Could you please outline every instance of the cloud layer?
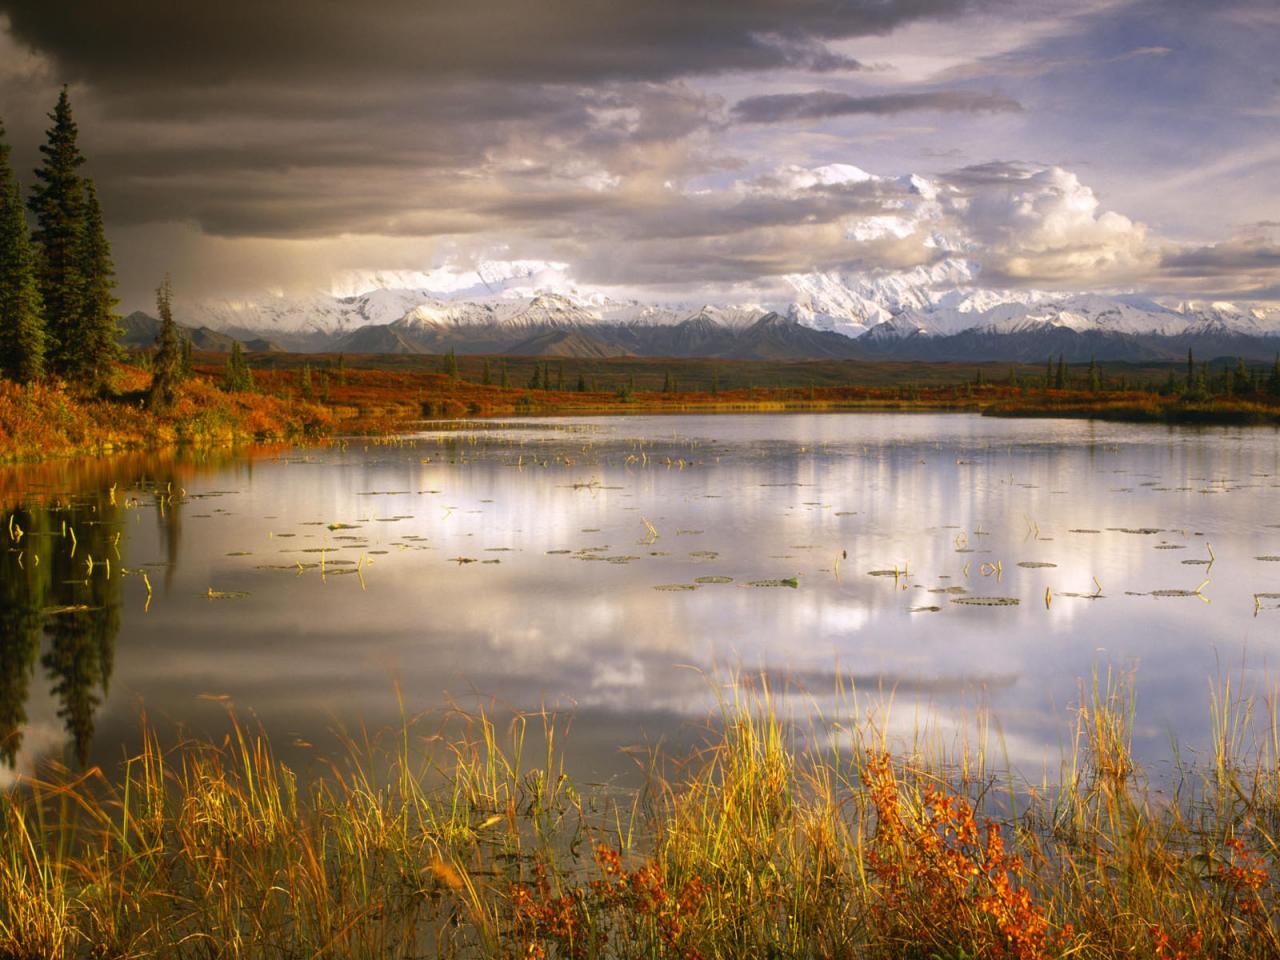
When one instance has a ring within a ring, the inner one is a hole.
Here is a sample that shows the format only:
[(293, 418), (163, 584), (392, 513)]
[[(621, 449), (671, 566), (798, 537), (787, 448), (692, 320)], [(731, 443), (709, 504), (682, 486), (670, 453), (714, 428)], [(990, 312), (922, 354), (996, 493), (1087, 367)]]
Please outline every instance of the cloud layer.
[[(193, 295), (234, 294), (266, 287), (322, 287), (342, 269), (423, 269), (442, 258), (525, 256), (568, 261), (582, 281), (667, 291), (766, 290), (783, 274), (819, 269), (888, 270), (920, 265), (960, 250), (1002, 284), (1262, 294), (1280, 284), (1273, 236), (1248, 222), (1280, 219), (1280, 200), (1262, 188), (1280, 163), (1258, 140), (1280, 119), (1280, 84), (1259, 72), (1250, 86), (1240, 57), (1280, 30), (1263, 0), (1232, 0), (1208, 19), (1196, 5), (1136, 0), (1092, 0), (1065, 12), (1045, 0), (844, 0), (655, 2), (571, 0), (556, 4), (384, 1), (368, 6), (305, 2), (177, 5), (151, 0), (105, 5), (0, 0), (0, 109), (22, 169), (29, 170), (59, 84), (69, 81), (86, 151), (111, 221), (126, 306), (142, 305), (164, 271)], [(831, 172), (855, 165), (880, 175), (851, 178)], [(1150, 148), (1181, 135), (1181, 150)]]

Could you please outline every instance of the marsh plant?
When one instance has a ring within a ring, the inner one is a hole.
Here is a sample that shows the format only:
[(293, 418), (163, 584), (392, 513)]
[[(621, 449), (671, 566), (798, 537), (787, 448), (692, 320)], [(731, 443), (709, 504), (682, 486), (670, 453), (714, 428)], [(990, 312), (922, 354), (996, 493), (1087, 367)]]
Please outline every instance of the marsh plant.
[(165, 748), (153, 730), (118, 772), (47, 769), (0, 799), (0, 957), (871, 957), (875, 958), (1260, 957), (1280, 954), (1276, 912), (1277, 747), (1275, 702), (1240, 700), (1226, 683), (1213, 700), (1214, 760), (1203, 770), (1175, 769), (1159, 791), (1148, 785), (1129, 748), (1134, 714), (1130, 685), (1102, 678), (1084, 691), (1059, 774), (1036, 785), (1018, 781), (981, 746), (991, 734), (956, 741), (927, 728), (900, 742), (885, 736), (882, 711), (864, 712), (848, 697), (850, 722), (793, 718), (761, 683), (732, 686), (703, 746), (688, 757), (653, 756), (646, 787), (637, 791), (580, 790), (566, 777), (559, 752), (564, 726), (552, 715), (519, 716), (501, 729), (485, 716), (456, 717), (443, 729), (408, 722), (378, 739), (349, 741), (347, 752), (307, 782), (275, 755), (266, 739), (236, 722), (223, 742), (184, 741)]

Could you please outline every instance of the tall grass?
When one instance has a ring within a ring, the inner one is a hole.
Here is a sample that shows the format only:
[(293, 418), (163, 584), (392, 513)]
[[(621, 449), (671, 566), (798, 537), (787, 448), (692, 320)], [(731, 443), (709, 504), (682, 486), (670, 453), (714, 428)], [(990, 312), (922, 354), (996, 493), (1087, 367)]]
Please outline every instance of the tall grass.
[(894, 753), (876, 713), (843, 722), (788, 716), (762, 684), (738, 684), (727, 694), (706, 745), (688, 756), (654, 762), (648, 787), (631, 795), (577, 790), (563, 772), (560, 723), (548, 716), (521, 717), (500, 729), (482, 714), (431, 732), (411, 722), (376, 739), (352, 739), (323, 775), (303, 783), (261, 736), (237, 723), (224, 742), (185, 741), (167, 748), (148, 730), (138, 754), (111, 776), (54, 769), (0, 799), (0, 957), (802, 957), (965, 958), (1278, 956), (1276, 832), (1280, 814), (1275, 699), (1251, 701), (1224, 683), (1214, 700), (1212, 761), (1149, 784), (1131, 754), (1133, 700), (1126, 682), (1103, 676), (1085, 690), (1059, 773), (1035, 786), (1019, 781), (986, 755), (983, 737), (944, 748), (939, 737), (920, 736)]

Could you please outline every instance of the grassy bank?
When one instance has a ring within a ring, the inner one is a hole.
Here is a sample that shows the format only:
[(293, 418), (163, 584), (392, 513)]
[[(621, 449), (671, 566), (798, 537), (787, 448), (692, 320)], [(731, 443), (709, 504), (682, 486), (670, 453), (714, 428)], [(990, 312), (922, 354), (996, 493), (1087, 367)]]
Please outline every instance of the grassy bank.
[[(256, 369), (254, 390), (230, 392), (220, 389), (223, 367), (216, 354), (200, 358), (173, 408), (158, 416), (143, 406), (151, 375), (135, 365), (118, 365), (108, 395), (86, 398), (58, 385), (38, 384), (24, 388), (0, 381), (0, 463), (176, 445), (213, 446), (241, 441), (294, 440), (342, 434), (390, 434), (419, 419), (532, 415), (893, 410), (980, 411), (993, 416), (1090, 418), (1139, 422), (1247, 424), (1280, 423), (1280, 396), (1202, 396), (1192, 402), (1177, 394), (1130, 390), (1046, 389), (1009, 382), (971, 382), (967, 365), (848, 364), (844, 374), (859, 381), (831, 386), (839, 367), (831, 363), (723, 363), (725, 387), (715, 386), (720, 366), (710, 361), (669, 361), (678, 377), (655, 361), (593, 361), (592, 375), (523, 358), (501, 366), (509, 385), (496, 382), (495, 363), (474, 371), (478, 358), (468, 358), (461, 376), (423, 370), (423, 357), (411, 364), (390, 362), (401, 358), (359, 358), (350, 366), (319, 357), (313, 370), (303, 357), (271, 355), (271, 364)], [(526, 366), (551, 387), (510, 386)], [(772, 371), (773, 385), (741, 385), (756, 373)], [(815, 375), (822, 385), (786, 385)]]
[(167, 447), (176, 445), (217, 446), (240, 441), (299, 438), (322, 435), (332, 430), (333, 418), (330, 410), (294, 397), (264, 393), (228, 393), (218, 389), (212, 377), (197, 377), (185, 384), (173, 408), (158, 416), (143, 406), (150, 374), (123, 364), (116, 369), (109, 395), (87, 398), (59, 384), (34, 384), (23, 387), (0, 379), (0, 463)]
[[(523, 720), (502, 731), (475, 717), (465, 732), (446, 735), (408, 725), (381, 747), (355, 743), (322, 781), (306, 784), (273, 756), (268, 742), (242, 729), (223, 743), (189, 742), (163, 750), (155, 739), (111, 776), (53, 771), (0, 801), (0, 957), (629, 957), (1116, 958), (1250, 958), (1279, 955), (1276, 836), (1280, 823), (1275, 716), (1261, 717), (1223, 690), (1212, 717), (1216, 749), (1205, 769), (1175, 772), (1161, 790), (1149, 788), (1128, 749), (1132, 702), (1126, 686), (1104, 687), (1083, 698), (1056, 785), (1008, 785), (983, 751), (924, 736), (895, 756), (872, 720), (788, 722), (761, 691), (735, 690), (702, 751), (674, 763), (656, 763), (648, 790), (624, 797), (578, 788), (564, 777), (556, 749), (525, 755)], [(548, 727), (545, 742), (558, 745), (556, 721), (533, 717)]]

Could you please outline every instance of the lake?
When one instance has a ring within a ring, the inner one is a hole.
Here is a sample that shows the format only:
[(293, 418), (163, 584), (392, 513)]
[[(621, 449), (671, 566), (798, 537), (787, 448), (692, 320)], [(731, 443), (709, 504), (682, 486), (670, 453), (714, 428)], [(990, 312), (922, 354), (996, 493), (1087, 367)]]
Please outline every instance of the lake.
[(625, 778), (638, 764), (632, 746), (693, 743), (734, 672), (766, 676), (786, 712), (828, 717), (877, 705), (890, 731), (907, 734), (926, 718), (944, 736), (965, 736), (989, 711), (991, 736), (1024, 775), (1056, 770), (1081, 689), (1096, 672), (1131, 673), (1137, 698), (1136, 753), (1167, 757), (1170, 735), (1192, 750), (1208, 738), (1210, 694), (1224, 676), (1264, 693), (1280, 646), (1280, 435), (1270, 428), (1172, 428), (1065, 420), (1003, 420), (964, 414), (854, 414), (564, 418), (431, 425), (390, 443), (353, 439), (319, 447), (141, 455), (7, 471), (0, 585), (0, 784), (51, 756), (73, 764), (112, 764), (137, 744), (140, 715), (166, 730), (221, 732), (228, 702), (301, 763), (341, 731), (378, 730), (411, 713), (485, 709), (495, 716), (547, 708), (573, 716), (569, 762), (585, 778)]

